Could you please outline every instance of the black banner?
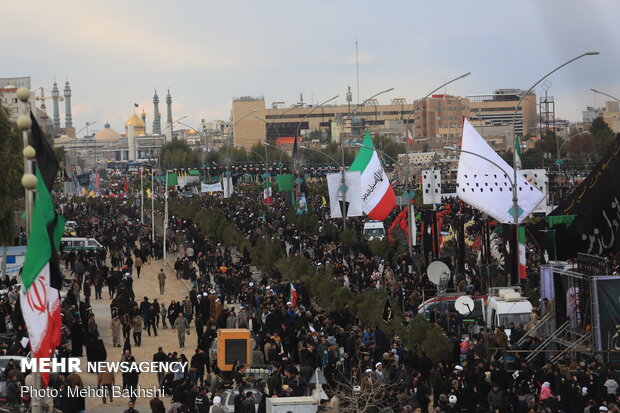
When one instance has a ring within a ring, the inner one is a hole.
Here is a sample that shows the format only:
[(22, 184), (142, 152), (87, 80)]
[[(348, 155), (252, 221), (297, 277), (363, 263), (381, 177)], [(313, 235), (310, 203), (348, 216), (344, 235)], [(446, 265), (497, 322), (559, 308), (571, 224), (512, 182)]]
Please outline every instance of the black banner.
[(596, 281), (597, 285), (600, 323), (600, 329), (602, 350), (609, 351), (607, 361), (616, 368), (620, 367), (620, 279), (614, 277), (614, 279), (599, 279)]
[[(571, 226), (557, 225), (553, 227), (557, 232), (557, 247), (558, 259), (564, 260), (575, 257), (578, 252), (594, 255), (607, 255), (617, 253), (620, 249), (620, 198), (620, 151), (620, 136), (588, 176), (550, 215), (556, 216), (575, 214), (576, 218)], [(544, 225), (540, 224), (539, 230), (544, 229)]]
[(87, 174), (76, 175), (78, 176), (76, 178), (80, 186), (89, 186), (90, 184), (90, 174), (87, 173)]

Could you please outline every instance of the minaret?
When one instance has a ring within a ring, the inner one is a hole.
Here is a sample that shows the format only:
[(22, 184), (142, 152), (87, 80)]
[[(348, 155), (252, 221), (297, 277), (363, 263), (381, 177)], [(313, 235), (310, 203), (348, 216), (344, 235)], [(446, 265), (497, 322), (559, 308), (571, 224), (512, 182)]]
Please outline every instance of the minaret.
[(55, 130), (60, 128), (59, 102), (59, 97), (60, 99), (58, 86), (56, 82), (54, 82), (52, 91), (53, 107), (53, 122)]
[(173, 123), (172, 116), (172, 106), (171, 108), (172, 99), (168, 88), (168, 92), (166, 97), (167, 111), (167, 119), (166, 138), (166, 142), (170, 142), (172, 139), (173, 126), (172, 123)]
[(71, 103), (71, 91), (68, 80), (67, 80), (65, 84), (64, 92), (65, 110), (65, 128), (73, 128), (72, 124)]
[(171, 107), (172, 99), (168, 88), (168, 92), (166, 97), (167, 111), (167, 124), (171, 124), (173, 122), (172, 117), (172, 105)]
[(144, 129), (145, 127), (144, 133), (146, 136), (146, 114), (144, 108), (144, 106), (142, 109), (141, 118), (144, 124)]
[(155, 94), (153, 98), (154, 110), (153, 130), (153, 134), (161, 134), (161, 129), (160, 116), (161, 116), (158, 108), (159, 100), (157, 93), (155, 88)]

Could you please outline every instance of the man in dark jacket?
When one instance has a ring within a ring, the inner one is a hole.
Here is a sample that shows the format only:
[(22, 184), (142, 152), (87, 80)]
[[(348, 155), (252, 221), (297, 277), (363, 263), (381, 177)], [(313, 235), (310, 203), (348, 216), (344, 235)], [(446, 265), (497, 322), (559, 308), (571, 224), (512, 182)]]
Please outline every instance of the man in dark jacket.
[(151, 413), (165, 413), (165, 407), (163, 401), (161, 400), (156, 396), (154, 398), (150, 400), (150, 403)]

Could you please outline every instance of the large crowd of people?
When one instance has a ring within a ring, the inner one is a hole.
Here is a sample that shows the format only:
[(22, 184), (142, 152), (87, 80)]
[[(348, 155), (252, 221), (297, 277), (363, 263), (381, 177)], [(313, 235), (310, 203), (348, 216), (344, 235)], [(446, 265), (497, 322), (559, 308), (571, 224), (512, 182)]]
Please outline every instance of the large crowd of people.
[[(534, 336), (517, 345), (527, 326), (500, 326), (494, 331), (484, 328), (470, 335), (457, 313), (436, 314), (432, 321), (443, 328), (452, 352), (442, 360), (431, 359), (418, 343), (408, 345), (395, 334), (388, 334), (381, 324), (363, 323), (345, 306), (339, 310), (322, 309), (303, 282), (285, 279), (278, 271), (256, 272), (250, 247), (225, 246), (211, 234), (204, 233), (189, 217), (171, 217), (166, 245), (171, 261), (162, 261), (164, 244), (160, 233), (153, 241), (150, 227), (139, 221), (139, 209), (130, 201), (123, 201), (63, 199), (60, 203), (65, 218), (78, 222), (78, 235), (96, 238), (105, 247), (99, 251), (60, 251), (68, 282), (62, 308), (66, 339), (58, 355), (85, 356), (93, 361), (122, 357), (122, 361), (137, 362), (131, 348), (144, 345), (143, 335), (175, 334), (179, 345), (167, 352), (160, 346), (152, 361), (187, 361), (189, 371), (157, 375), (158, 384), (171, 398), (169, 412), (223, 412), (221, 391), (230, 386), (234, 394), (234, 412), (265, 412), (267, 398), (313, 395), (317, 369), (325, 379), (326, 397), (318, 408), (322, 411), (421, 412), (575, 412), (618, 411), (618, 373), (594, 357), (568, 355), (553, 364), (541, 354), (527, 362), (526, 357), (544, 337)], [(290, 258), (301, 254), (319, 268), (325, 268), (333, 278), (357, 295), (373, 289), (385, 291), (409, 322), (416, 316), (423, 297), (435, 294), (437, 290), (409, 252), (392, 248), (385, 257), (374, 256), (363, 239), (348, 244), (341, 241), (325, 206), (320, 193), (309, 193), (307, 199), (319, 226), (292, 226), (287, 220), (288, 205), (284, 197), (276, 196), (272, 205), (264, 206), (255, 191), (240, 190), (230, 199), (200, 194), (189, 199), (201, 211), (219, 210), (253, 245), (260, 239), (279, 240), (282, 251)], [(210, 351), (219, 328), (249, 329), (255, 344), (250, 364), (236, 363), (230, 376), (220, 370)], [(17, 282), (6, 277), (1, 282), (9, 292), (0, 304), (0, 334), (11, 334), (11, 341), (0, 335), (1, 347), (7, 354), (27, 354), (19, 339), (28, 335), (20, 314)], [(135, 297), (134, 282), (139, 284), (143, 265), (156, 265), (160, 294), (167, 289), (165, 266), (170, 264), (177, 278), (187, 280), (189, 287), (185, 298), (159, 302), (151, 297)], [(475, 296), (487, 286), (477, 270), (478, 255), (469, 253), (467, 271), (452, 285)], [(110, 299), (112, 349), (106, 349), (100, 336), (101, 327), (91, 309), (92, 300)], [(440, 209), (450, 211), (442, 224), (447, 233), (456, 210), (473, 223), (468, 236), (475, 241), (481, 230), (477, 211), (449, 200)], [(79, 375), (53, 375), (49, 384), (65, 394), (67, 386), (82, 386)], [(59, 397), (52, 402), (63, 413), (84, 411), (84, 401)], [(132, 389), (138, 386), (139, 374), (123, 373), (123, 388)], [(99, 373), (98, 386), (114, 385), (114, 374)], [(4, 376), (15, 382), (25, 379), (10, 365)], [(151, 412), (165, 412), (162, 399), (150, 400)], [(362, 218), (349, 219), (348, 227), (361, 234)], [(386, 228), (400, 211), (394, 210), (386, 222)], [(187, 201), (171, 195), (171, 204)], [(513, 331), (509, 339), (504, 327)], [(126, 411), (136, 411), (132, 403)], [(417, 247), (414, 254), (424, 255)]]

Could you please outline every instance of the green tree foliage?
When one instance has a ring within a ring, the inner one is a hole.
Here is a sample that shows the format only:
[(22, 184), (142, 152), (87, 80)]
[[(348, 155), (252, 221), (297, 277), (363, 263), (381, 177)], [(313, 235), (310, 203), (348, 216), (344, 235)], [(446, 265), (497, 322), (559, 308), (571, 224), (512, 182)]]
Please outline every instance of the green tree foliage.
[(18, 200), (22, 199), (23, 189), (20, 182), (23, 171), (22, 140), (20, 134), (15, 125), (10, 119), (7, 109), (0, 105), (0, 163), (3, 167), (3, 172), (0, 176), (0, 245), (12, 245), (15, 234), (15, 212), (18, 205)]
[(252, 249), (251, 253), (253, 262), (256, 267), (262, 271), (267, 272), (273, 271), (276, 267), (276, 262), (285, 256), (285, 253), (279, 240), (259, 239)]
[(383, 239), (374, 239), (369, 242), (369, 247), (370, 251), (374, 256), (384, 258), (382, 259), (387, 259), (390, 246), (387, 237)]
[(164, 168), (170, 169), (177, 168), (196, 167), (201, 165), (202, 158), (202, 154), (200, 151), (192, 150), (187, 143), (181, 140), (175, 140), (162, 146), (161, 151), (161, 163)]
[(599, 157), (605, 154), (605, 153), (616, 138), (615, 134), (613, 132), (606, 122), (602, 118), (598, 117), (592, 122), (590, 130), (592, 134), (593, 138), (593, 142), (595, 151)]

